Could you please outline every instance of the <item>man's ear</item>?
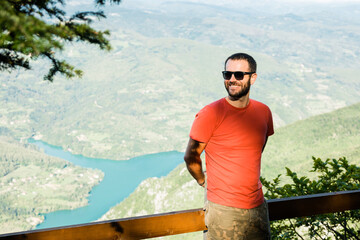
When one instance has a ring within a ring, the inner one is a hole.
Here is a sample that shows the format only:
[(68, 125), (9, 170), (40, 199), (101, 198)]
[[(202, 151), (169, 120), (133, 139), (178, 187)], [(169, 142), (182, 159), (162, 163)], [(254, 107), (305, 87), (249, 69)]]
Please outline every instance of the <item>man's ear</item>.
[(253, 73), (254, 74), (251, 74), (250, 83), (252, 86), (255, 82), (257, 77), (257, 73)]

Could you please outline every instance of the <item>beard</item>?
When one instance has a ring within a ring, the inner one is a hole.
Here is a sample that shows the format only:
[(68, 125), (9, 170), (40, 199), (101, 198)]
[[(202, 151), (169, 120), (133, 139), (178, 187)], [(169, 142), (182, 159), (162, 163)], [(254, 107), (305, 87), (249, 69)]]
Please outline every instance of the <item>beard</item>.
[(234, 101), (239, 99), (245, 96), (249, 93), (250, 87), (250, 80), (249, 80), (244, 84), (243, 85), (239, 92), (230, 92), (230, 86), (234, 85), (239, 86), (237, 82), (233, 83), (228, 82), (228, 84), (225, 84), (225, 87), (228, 93), (229, 97), (229, 99)]

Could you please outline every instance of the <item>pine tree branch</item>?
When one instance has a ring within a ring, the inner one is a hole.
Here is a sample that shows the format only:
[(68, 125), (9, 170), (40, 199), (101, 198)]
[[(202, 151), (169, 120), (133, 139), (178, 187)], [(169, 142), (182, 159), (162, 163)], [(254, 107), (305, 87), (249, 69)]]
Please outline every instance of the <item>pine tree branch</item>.
[[(94, 29), (90, 25), (93, 21), (92, 17), (96, 17), (98, 20), (106, 17), (103, 11), (88, 11), (78, 12), (70, 17), (66, 17), (66, 12), (60, 8), (65, 6), (65, 1), (61, 0), (2, 0), (0, 7), (0, 70), (10, 70), (18, 68), (30, 69), (29, 59), (36, 59), (39, 57), (44, 57), (50, 60), (52, 65), (48, 73), (44, 78), (52, 82), (56, 73), (60, 73), (70, 78), (76, 76), (81, 76), (82, 72), (66, 62), (56, 58), (53, 52), (62, 51), (66, 42), (79, 41), (97, 45), (101, 50), (110, 50), (111, 46), (107, 37), (110, 31), (99, 31)], [(103, 6), (106, 2), (119, 4), (122, 0), (94, 0), (97, 7)], [(57, 22), (48, 21), (45, 17), (56, 18)]]
[(357, 234), (355, 234), (351, 231), (349, 230), (346, 223), (348, 222), (345, 221), (343, 222), (339, 222), (339, 223), (343, 228), (345, 232), (345, 236), (346, 236), (346, 232), (347, 233), (353, 237), (355, 238), (353, 239), (360, 240), (360, 238), (355, 235)]
[(305, 239), (297, 232), (296, 228), (293, 224), (291, 220), (292, 219), (288, 219), (289, 223), (290, 221), (290, 225), (291, 225), (293, 230), (296, 234), (297, 235), (303, 240)]

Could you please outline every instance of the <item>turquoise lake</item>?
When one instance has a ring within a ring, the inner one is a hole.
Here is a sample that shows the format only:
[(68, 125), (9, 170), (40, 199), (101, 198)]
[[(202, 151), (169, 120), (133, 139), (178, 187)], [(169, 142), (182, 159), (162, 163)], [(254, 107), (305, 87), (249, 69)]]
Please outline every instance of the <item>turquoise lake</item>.
[(119, 203), (125, 198), (130, 195), (143, 180), (152, 177), (161, 177), (166, 175), (176, 167), (183, 162), (183, 153), (175, 151), (145, 155), (122, 161), (117, 161), (105, 159), (88, 158), (81, 155), (74, 155), (69, 152), (63, 151), (61, 147), (53, 146), (41, 141), (29, 139), (29, 143), (34, 144), (44, 151), (47, 155), (58, 157), (73, 163), (73, 164), (87, 168), (100, 169), (104, 174), (104, 179), (96, 186), (92, 190), (88, 199), (88, 205), (83, 207), (72, 210), (64, 210), (52, 212), (44, 215), (46, 220), (35, 228), (37, 229), (50, 228), (62, 226), (88, 223), (98, 219), (112, 207)]

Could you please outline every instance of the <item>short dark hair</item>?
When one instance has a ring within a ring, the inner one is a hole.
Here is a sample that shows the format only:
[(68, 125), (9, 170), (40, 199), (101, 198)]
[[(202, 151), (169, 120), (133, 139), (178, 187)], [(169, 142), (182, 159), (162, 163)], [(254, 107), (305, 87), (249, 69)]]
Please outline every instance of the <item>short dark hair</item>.
[(248, 62), (250, 69), (251, 72), (256, 72), (257, 65), (255, 60), (254, 59), (254, 58), (249, 55), (245, 53), (235, 53), (227, 58), (224, 66), (226, 71), (226, 65), (229, 59), (230, 60), (246, 60)]

